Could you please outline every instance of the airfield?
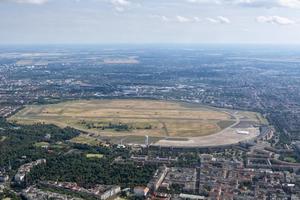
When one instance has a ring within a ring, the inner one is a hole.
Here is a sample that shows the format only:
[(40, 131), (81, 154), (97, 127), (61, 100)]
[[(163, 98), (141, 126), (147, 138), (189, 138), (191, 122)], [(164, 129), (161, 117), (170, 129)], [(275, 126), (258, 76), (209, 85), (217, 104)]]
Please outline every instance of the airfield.
[(154, 146), (195, 147), (205, 147), (234, 144), (243, 141), (255, 139), (259, 134), (259, 125), (266, 123), (265, 119), (258, 113), (215, 108), (193, 104), (171, 101), (126, 99), (124, 100), (87, 100), (69, 101), (56, 104), (40, 105), (28, 105), (9, 119), (21, 124), (28, 124), (41, 123), (54, 124), (61, 127), (65, 127), (69, 126), (84, 132), (80, 137), (74, 138), (74, 142), (79, 142), (94, 145), (103, 140), (119, 144), (144, 144), (146, 135), (149, 139), (149, 144)]

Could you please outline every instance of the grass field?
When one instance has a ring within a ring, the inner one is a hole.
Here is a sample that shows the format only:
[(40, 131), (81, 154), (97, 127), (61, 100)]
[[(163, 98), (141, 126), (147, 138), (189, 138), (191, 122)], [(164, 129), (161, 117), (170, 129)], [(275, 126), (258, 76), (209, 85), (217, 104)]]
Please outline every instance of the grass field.
[(257, 113), (249, 112), (226, 110), (191, 104), (169, 101), (143, 100), (130, 99), (126, 100), (90, 100), (70, 101), (56, 104), (40, 105), (32, 105), (28, 106), (10, 118), (10, 120), (23, 124), (45, 123), (57, 125), (61, 127), (69, 126), (89, 133), (89, 136), (83, 134), (71, 140), (71, 142), (93, 145), (99, 145), (100, 141), (99, 138), (108, 138), (116, 143), (122, 141), (130, 143), (144, 143), (145, 139), (144, 135), (148, 135), (151, 142), (155, 142), (163, 138), (187, 138), (207, 136), (217, 133), (231, 126), (237, 122), (237, 117), (242, 120), (251, 121), (259, 123), (264, 119)]
[(37, 144), (36, 142), (34, 146), (36, 147), (40, 147), (40, 148), (44, 147), (48, 147), (51, 145), (49, 143), (45, 142), (38, 142)]
[(81, 134), (81, 135), (70, 140), (70, 142), (81, 144), (85, 144), (93, 146), (101, 146), (101, 142), (99, 141), (95, 138), (85, 135)]
[(99, 159), (103, 157), (103, 155), (101, 154), (86, 154), (86, 157), (89, 158), (95, 158)]
[(296, 158), (292, 157), (286, 157), (283, 159), (285, 162), (296, 163), (297, 163), (297, 162)]
[(213, 134), (233, 123), (231, 116), (227, 113), (203, 107), (189, 107), (179, 103), (174, 102), (147, 100), (92, 100), (90, 101), (73, 101), (56, 104), (46, 105), (40, 105), (28, 106), (10, 119), (21, 123), (28, 123), (30, 124), (39, 122), (48, 123), (52, 123), (62, 127), (69, 126), (85, 131), (106, 136), (116, 136), (133, 135), (142, 136), (147, 135), (155, 137), (160, 137), (164, 136), (171, 137), (193, 137)]

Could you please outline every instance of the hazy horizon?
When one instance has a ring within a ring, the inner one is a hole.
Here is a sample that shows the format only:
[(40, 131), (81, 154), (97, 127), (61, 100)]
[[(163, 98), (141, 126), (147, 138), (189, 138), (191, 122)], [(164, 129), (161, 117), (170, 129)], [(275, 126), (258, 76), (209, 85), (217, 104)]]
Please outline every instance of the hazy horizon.
[(300, 0), (216, 0), (212, 1), (204, 0), (176, 0), (160, 1), (156, 0), (150, 1), (140, 0), (25, 0), (0, 0), (0, 23), (1, 27), (0, 38), (0, 44), (99, 44), (191, 44), (195, 43), (230, 44), (300, 44)]

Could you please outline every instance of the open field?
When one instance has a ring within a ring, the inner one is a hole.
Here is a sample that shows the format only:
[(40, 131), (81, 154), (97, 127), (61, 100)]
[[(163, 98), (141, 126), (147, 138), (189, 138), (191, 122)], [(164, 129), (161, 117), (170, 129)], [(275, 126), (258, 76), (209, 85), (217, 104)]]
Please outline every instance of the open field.
[(48, 147), (51, 145), (49, 143), (45, 142), (37, 142), (39, 143), (35, 143), (34, 146), (36, 147), (40, 147), (40, 148), (44, 147)]
[(99, 141), (95, 138), (85, 135), (81, 134), (81, 135), (70, 140), (70, 142), (81, 144), (85, 144), (93, 146), (97, 146), (101, 145), (101, 142)]
[(86, 154), (86, 157), (89, 158), (99, 158), (97, 159), (103, 158), (103, 154)]
[(22, 110), (9, 119), (23, 124), (42, 123), (51, 123), (63, 127), (69, 126), (90, 133), (88, 137), (82, 136), (75, 138), (73, 142), (92, 144), (96, 145), (98, 138), (103, 137), (118, 141), (124, 140), (128, 143), (144, 143), (144, 135), (148, 135), (153, 142), (166, 138), (168, 142), (177, 141), (169, 138), (188, 138), (208, 136), (221, 132), (233, 126), (238, 124), (240, 120), (244, 120), (259, 124), (261, 123), (261, 116), (251, 112), (239, 112), (219, 109), (191, 104), (168, 101), (144, 100), (133, 100), (100, 100), (78, 101), (72, 101), (55, 104), (43, 105), (31, 105)]

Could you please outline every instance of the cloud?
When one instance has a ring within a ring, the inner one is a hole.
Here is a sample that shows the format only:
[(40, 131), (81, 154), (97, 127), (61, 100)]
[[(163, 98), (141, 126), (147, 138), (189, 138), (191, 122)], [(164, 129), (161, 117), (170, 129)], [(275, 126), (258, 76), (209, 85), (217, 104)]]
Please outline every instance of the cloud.
[(176, 16), (176, 18), (177, 22), (184, 23), (190, 22), (193, 21), (189, 18), (182, 16)]
[(213, 3), (214, 4), (219, 4), (223, 2), (220, 0), (187, 0), (187, 2), (194, 3), (209, 4)]
[(228, 24), (232, 22), (227, 18), (223, 16), (218, 16), (217, 19), (220, 23), (223, 23)]
[(170, 20), (169, 18), (165, 16), (161, 16), (161, 20), (165, 22), (171, 21)]
[(151, 15), (149, 16), (150, 18), (159, 19), (164, 22), (168, 22), (172, 20), (168, 17), (163, 15), (162, 16), (160, 15)]
[(206, 18), (206, 20), (212, 23), (219, 24), (228, 24), (232, 22), (227, 18), (223, 16), (219, 16), (215, 18)]
[(173, 22), (186, 23), (195, 21), (196, 23), (196, 20), (201, 20), (197, 17), (191, 18), (183, 16), (177, 15), (179, 16), (172, 17), (168, 17), (164, 15), (152, 15), (149, 17), (159, 19), (164, 22)]
[(294, 8), (298, 8), (299, 10), (300, 6), (300, 0), (279, 0), (278, 3), (280, 5), (284, 7)]
[(270, 5), (277, 1), (278, 0), (186, 0), (187, 2), (192, 3), (206, 4), (223, 5), (232, 5), (249, 6), (254, 7)]
[(0, 2), (10, 2), (22, 4), (31, 4), (40, 5), (44, 4), (48, 2), (48, 0), (0, 0)]
[(266, 23), (282, 25), (291, 25), (296, 23), (296, 22), (290, 19), (285, 17), (275, 16), (258, 16), (256, 19), (257, 22), (260, 23)]
[(246, 7), (263, 7), (267, 8), (276, 7), (278, 6), (278, 4), (277, 0), (229, 0), (225, 2), (229, 2), (230, 4)]
[(131, 5), (131, 2), (127, 0), (110, 0), (111, 5), (112, 4), (116, 11), (121, 12), (122, 12), (126, 9), (125, 8)]
[(218, 5), (222, 5), (249, 7), (261, 7), (265, 8), (282, 7), (300, 9), (300, 0), (186, 0), (186, 2), (191, 3), (207, 4)]
[(186, 16), (178, 15), (174, 17), (169, 17), (162, 15), (150, 15), (151, 18), (154, 18), (159, 19), (164, 22), (170, 22), (187, 23), (198, 23), (205, 22), (205, 20), (215, 24), (227, 24), (231, 23), (230, 19), (229, 19), (226, 17), (222, 16), (218, 16), (214, 18), (207, 18), (203, 19), (196, 16), (193, 17), (189, 16), (188, 17)]
[(127, 6), (131, 4), (131, 2), (127, 0), (111, 0), (111, 3), (116, 6)]
[(198, 17), (193, 17), (193, 20), (196, 22), (201, 22), (203, 20)]

